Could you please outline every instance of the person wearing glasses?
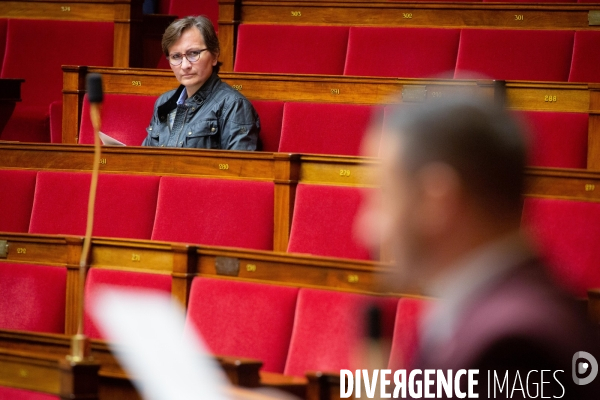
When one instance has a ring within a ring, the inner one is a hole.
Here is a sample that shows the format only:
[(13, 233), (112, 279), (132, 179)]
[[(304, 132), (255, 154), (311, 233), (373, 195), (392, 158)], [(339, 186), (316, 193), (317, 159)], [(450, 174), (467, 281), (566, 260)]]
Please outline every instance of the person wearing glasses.
[(205, 16), (190, 16), (175, 21), (166, 29), (162, 39), (162, 48), (180, 85), (178, 88), (165, 93), (157, 99), (150, 124), (147, 129), (148, 135), (141, 145), (145, 146), (198, 148), (252, 151), (256, 150), (260, 128), (259, 117), (250, 102), (241, 94), (218, 77), (220, 45), (212, 23)]

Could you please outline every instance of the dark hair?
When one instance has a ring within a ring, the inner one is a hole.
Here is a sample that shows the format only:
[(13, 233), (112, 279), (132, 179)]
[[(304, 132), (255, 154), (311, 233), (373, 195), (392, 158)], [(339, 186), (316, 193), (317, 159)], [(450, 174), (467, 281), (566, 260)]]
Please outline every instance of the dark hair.
[[(169, 57), (169, 49), (182, 35), (185, 31), (194, 27), (198, 29), (203, 38), (209, 52), (218, 58), (220, 54), (220, 44), (212, 22), (206, 16), (189, 16), (174, 21), (168, 26), (163, 35), (162, 40), (162, 50), (165, 56)], [(218, 72), (221, 63), (219, 62), (214, 68), (215, 72)]]
[(483, 201), (488, 208), (505, 212), (520, 212), (524, 182), (524, 172), (527, 148), (521, 128), (515, 119), (499, 106), (483, 98), (459, 98), (452, 100), (429, 103), (421, 106), (404, 105), (392, 115), (386, 129), (399, 135), (402, 141), (402, 155), (403, 165), (409, 173), (413, 173), (426, 164), (437, 161), (446, 163), (455, 169), (459, 175), (464, 187), (470, 194)]

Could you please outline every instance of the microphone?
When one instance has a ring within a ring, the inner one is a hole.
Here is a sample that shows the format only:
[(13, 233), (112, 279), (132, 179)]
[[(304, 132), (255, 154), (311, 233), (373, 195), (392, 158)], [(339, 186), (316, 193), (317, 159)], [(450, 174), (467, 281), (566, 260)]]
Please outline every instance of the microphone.
[(89, 195), (87, 217), (86, 229), (80, 261), (79, 278), (78, 328), (77, 333), (72, 339), (71, 354), (68, 359), (77, 363), (91, 359), (90, 343), (88, 339), (83, 333), (84, 295), (85, 281), (89, 260), (94, 218), (94, 210), (98, 180), (101, 151), (99, 133), (101, 126), (101, 113), (103, 98), (102, 79), (100, 74), (88, 74), (86, 80), (87, 85), (88, 99), (90, 103), (90, 117), (92, 122), (94, 133), (94, 157)]

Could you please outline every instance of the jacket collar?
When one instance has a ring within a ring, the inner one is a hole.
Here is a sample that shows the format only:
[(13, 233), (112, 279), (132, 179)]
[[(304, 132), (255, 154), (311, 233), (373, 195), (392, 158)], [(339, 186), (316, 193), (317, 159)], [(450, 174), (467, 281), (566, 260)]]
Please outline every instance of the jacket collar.
[[(186, 101), (186, 103), (193, 102), (198, 105), (204, 102), (209, 97), (213, 90), (220, 81), (220, 79), (214, 71), (209, 78), (193, 96), (189, 97)], [(165, 120), (168, 114), (177, 107), (177, 101), (185, 87), (181, 84), (168, 100), (157, 108), (158, 117), (161, 121)]]

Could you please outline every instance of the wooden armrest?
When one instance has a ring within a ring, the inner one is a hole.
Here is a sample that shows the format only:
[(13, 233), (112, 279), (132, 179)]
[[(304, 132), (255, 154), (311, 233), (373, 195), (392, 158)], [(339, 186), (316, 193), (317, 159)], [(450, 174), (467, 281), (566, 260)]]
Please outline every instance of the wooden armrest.
[(224, 370), (232, 384), (236, 386), (249, 387), (256, 387), (260, 386), (260, 382), (259, 371), (263, 364), (262, 361), (233, 357), (218, 356), (217, 359), (221, 366)]

